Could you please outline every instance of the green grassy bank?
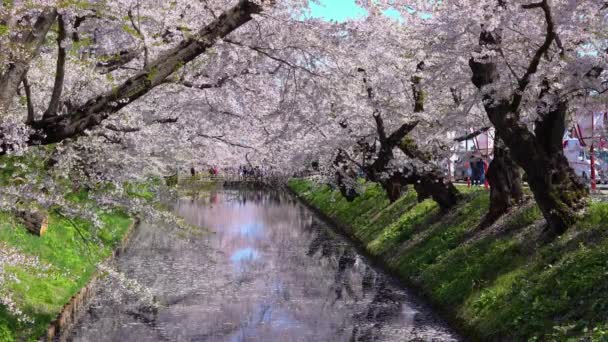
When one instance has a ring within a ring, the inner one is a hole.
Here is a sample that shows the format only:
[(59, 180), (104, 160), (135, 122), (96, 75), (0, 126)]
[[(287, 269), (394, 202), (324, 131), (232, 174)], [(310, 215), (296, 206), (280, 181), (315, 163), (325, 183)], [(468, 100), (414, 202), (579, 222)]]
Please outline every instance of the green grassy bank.
[[(93, 189), (78, 187), (68, 178), (52, 179), (54, 193), (64, 198), (66, 203), (88, 208), (87, 210), (96, 213), (100, 221), (96, 226), (91, 219), (77, 217), (72, 219), (65, 214), (62, 207), (54, 206), (45, 209), (48, 213), (49, 221), (47, 233), (40, 237), (30, 234), (10, 211), (0, 211), (0, 341), (35, 341), (44, 334), (50, 322), (54, 320), (63, 307), (91, 278), (97, 269), (97, 265), (111, 255), (114, 249), (121, 243), (133, 221), (122, 207), (101, 209), (91, 198), (92, 193), (112, 190), (113, 186), (109, 184), (100, 184)], [(51, 149), (38, 149), (24, 156), (4, 156), (0, 158), (0, 186), (7, 187), (23, 184), (39, 187), (49, 180), (49, 168), (47, 164)], [(151, 201), (155, 195), (150, 189), (151, 183), (124, 183), (127, 196)], [(24, 204), (15, 204), (29, 208), (35, 201), (23, 199)]]
[(405, 281), (415, 287), (469, 337), (476, 340), (500, 340), (511, 341), (538, 340), (577, 341), (581, 340), (608, 341), (608, 203), (592, 203), (581, 222), (548, 246), (537, 242), (543, 223), (541, 213), (534, 204), (530, 203), (514, 211), (491, 227), (481, 231), (475, 229), (489, 206), (488, 191), (462, 188), (465, 198), (459, 206), (450, 212), (442, 214), (435, 203), (429, 200), (418, 203), (414, 192), (410, 191), (397, 202), (390, 204), (381, 188), (374, 184), (364, 184), (365, 192), (350, 204), (336, 191), (327, 186), (296, 179), (289, 182), (289, 187), (302, 199), (345, 227), (349, 235), (361, 242), (368, 252), (382, 261)]

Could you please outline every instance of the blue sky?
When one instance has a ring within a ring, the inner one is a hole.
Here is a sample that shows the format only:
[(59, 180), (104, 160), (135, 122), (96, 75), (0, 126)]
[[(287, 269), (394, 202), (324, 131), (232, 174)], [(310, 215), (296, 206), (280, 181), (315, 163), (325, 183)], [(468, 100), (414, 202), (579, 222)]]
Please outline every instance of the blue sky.
[[(349, 19), (366, 17), (367, 13), (366, 10), (356, 5), (355, 0), (319, 0), (320, 4), (310, 3), (310, 16), (316, 18), (323, 18), (327, 20), (342, 21)], [(388, 9), (383, 13), (388, 16), (402, 22), (401, 14), (395, 9)]]
[(352, 18), (360, 18), (367, 15), (367, 11), (355, 4), (355, 0), (319, 0), (320, 4), (310, 3), (310, 16), (317, 18), (323, 18), (328, 20), (343, 21)]
[[(354, 0), (318, 0), (319, 4), (311, 2), (310, 5), (310, 9), (309, 16), (315, 18), (321, 18), (340, 22), (349, 19), (363, 18), (367, 15), (367, 11), (356, 4)], [(385, 15), (403, 24), (404, 19), (396, 8), (390, 8), (384, 11)], [(419, 12), (417, 15), (424, 19), (427, 19), (433, 16), (429, 13)], [(411, 14), (417, 13), (416, 11), (410, 8), (405, 8), (405, 10)]]

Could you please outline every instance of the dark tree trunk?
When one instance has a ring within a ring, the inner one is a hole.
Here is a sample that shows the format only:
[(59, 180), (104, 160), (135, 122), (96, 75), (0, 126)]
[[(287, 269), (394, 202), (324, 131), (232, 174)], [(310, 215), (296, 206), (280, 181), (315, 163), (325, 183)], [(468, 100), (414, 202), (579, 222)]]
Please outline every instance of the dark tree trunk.
[(381, 180), (380, 183), (383, 188), (386, 192), (389, 200), (392, 203), (396, 202), (403, 194), (407, 189), (407, 185), (405, 179), (401, 173), (397, 173), (393, 175), (387, 180)]
[(446, 211), (452, 208), (457, 204), (461, 197), (460, 193), (451, 182), (446, 182), (444, 177), (439, 173), (431, 171), (429, 172), (425, 172), (417, 176), (417, 181), (414, 182), (414, 187), (418, 194), (420, 199), (422, 199), (430, 197), (440, 206), (441, 210)]
[[(365, 167), (368, 178), (381, 184), (391, 202), (397, 201), (406, 190), (408, 184), (413, 184), (420, 201), (430, 197), (438, 203), (442, 210), (448, 210), (456, 205), (461, 197), (459, 192), (450, 182), (446, 182), (442, 172), (437, 166), (432, 163), (432, 156), (420, 150), (413, 140), (406, 138), (408, 134), (417, 126), (418, 122), (404, 124), (389, 136), (386, 133), (383, 120), (379, 111), (375, 109), (373, 117), (376, 123), (377, 132), (380, 143), (380, 149), (373, 164)], [(381, 173), (387, 172), (387, 166), (394, 157), (393, 150), (397, 146), (410, 158), (415, 159), (427, 165), (430, 171), (423, 171), (419, 173), (414, 167), (408, 170), (395, 171), (387, 180)], [(415, 113), (423, 112), (425, 97), (421, 76), (415, 74), (411, 79), (412, 94), (415, 100), (414, 109)], [(365, 76), (363, 80), (367, 87), (368, 97), (373, 105), (374, 95), (373, 89)], [(422, 72), (425, 66), (424, 62), (420, 62), (417, 66), (417, 72)], [(358, 71), (365, 73), (363, 68)]]
[(364, 166), (365, 171), (368, 179), (381, 185), (386, 192), (391, 203), (399, 199), (406, 188), (407, 184), (406, 180), (401, 172), (395, 171), (387, 180), (382, 174), (389, 172), (388, 166), (394, 157), (393, 150), (406, 135), (417, 126), (418, 122), (408, 123), (404, 124), (389, 136), (385, 134), (383, 121), (379, 114), (375, 114), (374, 117), (376, 121), (380, 143), (381, 145), (374, 162), (370, 165)]
[(432, 163), (430, 155), (420, 150), (412, 139), (404, 138), (398, 146), (404, 154), (410, 158), (419, 160), (428, 166), (430, 170), (419, 171), (414, 168), (410, 170), (410, 175), (407, 176), (409, 184), (414, 184), (414, 187), (418, 194), (418, 199), (423, 200), (429, 197), (436, 201), (442, 210), (446, 211), (454, 207), (462, 197), (460, 193), (452, 183), (446, 180), (441, 169)]
[[(536, 71), (543, 55), (547, 54), (555, 35), (549, 8), (547, 2), (541, 2), (547, 18), (547, 36), (544, 44), (539, 48), (525, 74), (518, 82), (519, 88), (508, 98), (503, 98), (493, 89), (484, 89), (483, 102), (488, 116), (510, 152), (515, 162), (523, 168), (526, 173), (530, 187), (548, 225), (546, 232), (549, 239), (562, 234), (578, 220), (577, 211), (584, 206), (588, 190), (577, 178), (563, 154), (562, 145), (568, 102), (555, 93), (551, 92), (547, 81), (540, 95), (539, 116), (533, 133), (519, 119), (520, 105), (530, 78)], [(469, 63), (473, 73), (472, 82), (480, 89), (498, 82), (500, 78), (495, 62), (489, 57), (485, 57), (480, 60), (471, 59)], [(480, 36), (480, 46), (489, 49), (499, 49), (501, 38), (499, 32), (491, 32), (483, 30)]]
[[(459, 192), (452, 183), (446, 180), (441, 169), (434, 164), (432, 155), (421, 150), (412, 138), (404, 137), (399, 143), (399, 147), (404, 154), (413, 160), (417, 160), (423, 163), (427, 166), (424, 170), (420, 171), (413, 167), (409, 170), (408, 183), (413, 184), (418, 196), (418, 200), (421, 201), (430, 197), (438, 204), (444, 212), (452, 208), (457, 204), (461, 197)], [(423, 80), (420, 75), (414, 75), (411, 79), (412, 94), (414, 99), (414, 113), (420, 113), (424, 112), (424, 106), (426, 97), (422, 82)], [(425, 62), (420, 62), (417, 66), (417, 73), (425, 70)], [(459, 104), (458, 98), (454, 94), (455, 102)], [(456, 94), (455, 89), (451, 93)]]
[(349, 179), (354, 180), (349, 177), (348, 159), (344, 150), (340, 149), (334, 161), (335, 175), (335, 179), (339, 190), (343, 197), (347, 199), (348, 202), (352, 202), (358, 195), (355, 189), (347, 184)]
[(495, 138), (494, 149), (494, 158), (490, 164), (488, 169), (487, 178), (490, 185), (490, 204), (489, 211), (482, 222), (481, 227), (486, 227), (495, 222), (501, 216), (506, 213), (514, 206), (523, 201), (523, 193), (520, 173), (519, 168), (512, 159), (509, 150), (501, 140), (498, 133)]

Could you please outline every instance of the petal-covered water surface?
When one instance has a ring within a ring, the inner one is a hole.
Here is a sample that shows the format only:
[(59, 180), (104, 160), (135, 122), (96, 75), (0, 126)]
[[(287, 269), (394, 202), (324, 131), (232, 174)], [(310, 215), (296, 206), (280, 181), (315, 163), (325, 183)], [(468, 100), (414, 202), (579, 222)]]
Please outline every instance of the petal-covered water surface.
[(194, 227), (191, 231), (144, 222), (138, 230), (126, 252), (120, 256), (100, 285), (91, 307), (79, 323), (71, 337), (75, 341), (397, 341), (423, 340), (449, 341), (458, 340), (457, 336), (425, 306), (390, 278), (370, 265), (349, 242), (342, 238), (312, 212), (288, 195), (279, 192), (222, 190), (200, 199), (180, 199), (175, 205), (175, 211)]

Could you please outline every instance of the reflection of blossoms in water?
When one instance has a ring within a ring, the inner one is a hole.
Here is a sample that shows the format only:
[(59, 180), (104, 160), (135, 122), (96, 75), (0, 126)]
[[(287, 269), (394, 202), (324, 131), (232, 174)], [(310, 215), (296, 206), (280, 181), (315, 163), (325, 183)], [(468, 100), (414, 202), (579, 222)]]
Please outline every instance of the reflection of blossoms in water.
[[(129, 247), (117, 260), (111, 275), (101, 279), (91, 306), (72, 334), (74, 341), (229, 341), (400, 341), (418, 338), (422, 340), (455, 340), (448, 329), (408, 298), (407, 294), (374, 270), (356, 251), (334, 234), (308, 210), (280, 193), (271, 192), (222, 190), (217, 193), (217, 203), (213, 204), (210, 196), (197, 200), (183, 198), (174, 206), (189, 224), (209, 228), (213, 233), (183, 237), (183, 231), (172, 225), (160, 226), (145, 220), (131, 240)], [(149, 303), (160, 303), (153, 307)]]
[(50, 269), (49, 265), (41, 263), (37, 257), (26, 255), (14, 248), (0, 244), (0, 304), (4, 306), (9, 313), (18, 319), (21, 323), (34, 323), (33, 319), (27, 316), (13, 299), (9, 286), (12, 283), (19, 283), (20, 281), (13, 272), (8, 269), (13, 268), (32, 268), (38, 271), (35, 276), (40, 278), (45, 276), (44, 272)]
[(116, 270), (104, 264), (98, 266), (99, 270), (113, 279), (119, 287), (117, 291), (125, 291), (136, 296), (143, 306), (147, 307), (151, 309), (158, 309), (158, 303), (155, 298), (150, 289), (142, 285), (136, 280), (128, 277), (123, 273)]

